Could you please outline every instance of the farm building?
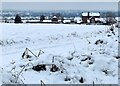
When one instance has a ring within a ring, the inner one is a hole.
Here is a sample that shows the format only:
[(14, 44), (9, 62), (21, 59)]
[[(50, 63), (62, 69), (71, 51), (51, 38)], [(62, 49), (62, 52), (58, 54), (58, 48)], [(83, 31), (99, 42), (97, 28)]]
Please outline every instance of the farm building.
[(53, 16), (52, 21), (54, 23), (58, 23), (58, 19), (57, 16)]
[[(97, 21), (99, 17), (100, 19), (100, 12), (82, 12), (82, 23), (96, 23)], [(97, 20), (96, 19), (97, 17)]]

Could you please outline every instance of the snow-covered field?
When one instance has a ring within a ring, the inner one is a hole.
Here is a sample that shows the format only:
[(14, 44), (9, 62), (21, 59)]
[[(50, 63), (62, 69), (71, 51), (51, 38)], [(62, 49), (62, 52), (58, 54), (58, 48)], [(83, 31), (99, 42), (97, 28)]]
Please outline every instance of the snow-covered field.
[[(2, 64), (0, 69), (0, 73), (3, 77), (2, 78), (2, 83), (22, 83), (22, 81), (26, 84), (40, 84), (40, 80), (41, 80), (46, 84), (92, 84), (93, 82), (96, 84), (117, 84), (118, 82), (118, 61), (117, 57), (118, 53), (118, 28), (114, 28), (113, 32), (112, 30), (111, 32), (110, 26), (96, 25), (80, 25), (58, 24), (1, 24), (2, 26), (2, 37), (0, 40), (0, 46), (2, 50)], [(27, 47), (29, 49), (36, 55), (38, 55), (39, 50), (41, 50), (45, 53), (40, 54), (38, 57), (36, 57), (28, 51), (28, 55), (30, 55), (30, 58), (22, 58), (22, 55)], [(46, 69), (39, 71), (34, 70), (33, 65), (34, 67), (41, 64), (45, 64)], [(52, 64), (54, 64), (56, 65), (58, 69), (54, 72), (51, 71)], [(53, 61), (54, 58), (54, 63)]]

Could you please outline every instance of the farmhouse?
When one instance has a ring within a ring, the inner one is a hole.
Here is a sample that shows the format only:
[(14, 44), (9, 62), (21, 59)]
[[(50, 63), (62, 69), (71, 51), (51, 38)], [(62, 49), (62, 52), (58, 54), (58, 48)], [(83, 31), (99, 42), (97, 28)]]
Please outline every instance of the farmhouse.
[[(97, 23), (99, 21), (97, 21), (99, 17), (100, 19), (100, 12), (82, 12), (82, 16), (81, 14), (82, 18), (82, 23)], [(97, 18), (97, 19), (96, 20), (96, 18)]]

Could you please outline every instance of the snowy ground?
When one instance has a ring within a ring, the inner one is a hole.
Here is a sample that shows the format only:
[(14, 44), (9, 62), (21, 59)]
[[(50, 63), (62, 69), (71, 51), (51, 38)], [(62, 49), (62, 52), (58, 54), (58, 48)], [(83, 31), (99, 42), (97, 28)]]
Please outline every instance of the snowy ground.
[[(21, 80), (26, 84), (40, 84), (40, 80), (41, 80), (46, 84), (92, 84), (93, 82), (96, 84), (117, 84), (118, 82), (118, 59), (116, 59), (116, 58), (118, 54), (118, 28), (114, 28), (114, 29), (113, 33), (110, 29), (110, 26), (96, 25), (77, 25), (57, 24), (1, 24), (2, 26), (2, 37), (4, 37), (0, 39), (0, 46), (2, 49), (2, 65), (0, 70), (2, 75), (3, 75), (2, 82), (5, 83), (22, 83)], [(54, 56), (54, 64), (58, 67), (58, 71), (53, 72), (50, 70), (51, 66), (52, 65), (46, 65), (46, 70), (40, 71), (36, 71), (32, 69), (34, 65), (35, 66), (41, 64), (52, 64), (52, 60)], [(33, 57), (26, 59), (22, 59), (22, 55), (25, 50), (25, 48), (28, 48), (37, 55), (37, 54), (40, 49), (45, 52), (38, 57), (36, 57), (29, 52), (29, 55)], [(14, 79), (19, 78), (18, 81)], [(19, 74), (21, 76), (17, 77)]]

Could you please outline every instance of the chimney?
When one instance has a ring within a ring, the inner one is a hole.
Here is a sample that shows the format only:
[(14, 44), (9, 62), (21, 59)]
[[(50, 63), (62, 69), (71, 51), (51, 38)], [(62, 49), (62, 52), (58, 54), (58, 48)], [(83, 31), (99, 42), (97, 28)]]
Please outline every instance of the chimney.
[(90, 17), (90, 12), (88, 12), (88, 20)]

